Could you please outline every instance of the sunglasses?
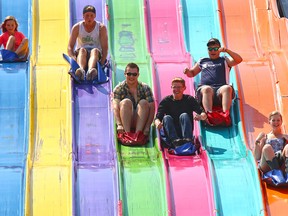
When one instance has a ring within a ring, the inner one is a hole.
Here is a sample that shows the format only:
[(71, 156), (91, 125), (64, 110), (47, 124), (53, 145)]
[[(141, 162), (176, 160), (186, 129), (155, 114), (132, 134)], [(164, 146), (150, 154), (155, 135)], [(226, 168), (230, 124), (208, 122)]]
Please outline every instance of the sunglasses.
[(179, 89), (183, 88), (183, 86), (171, 86), (172, 89)]
[(139, 74), (137, 73), (133, 73), (129, 72), (125, 74), (128, 76), (133, 76), (135, 77)]
[(217, 51), (219, 50), (219, 47), (209, 47), (208, 50), (210, 51), (214, 51), (212, 50)]

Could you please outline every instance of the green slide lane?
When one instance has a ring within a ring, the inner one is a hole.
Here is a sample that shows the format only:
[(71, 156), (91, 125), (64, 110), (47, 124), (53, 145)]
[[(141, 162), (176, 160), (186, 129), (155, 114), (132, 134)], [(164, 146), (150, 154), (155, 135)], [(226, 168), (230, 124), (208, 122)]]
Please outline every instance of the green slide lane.
[[(117, 144), (119, 171), (120, 197), (122, 205), (122, 215), (168, 215), (166, 193), (166, 183), (164, 163), (157, 142), (155, 130), (151, 128), (151, 133), (149, 143), (144, 147), (128, 147)], [(124, 74), (125, 67), (130, 61), (138, 64), (140, 71), (139, 80), (148, 84), (151, 88), (153, 87), (152, 78), (152, 70), (151, 59), (147, 50), (143, 0), (108, 0), (108, 12), (109, 20), (108, 24), (109, 40), (109, 46), (113, 67), (113, 87), (125, 79)]]

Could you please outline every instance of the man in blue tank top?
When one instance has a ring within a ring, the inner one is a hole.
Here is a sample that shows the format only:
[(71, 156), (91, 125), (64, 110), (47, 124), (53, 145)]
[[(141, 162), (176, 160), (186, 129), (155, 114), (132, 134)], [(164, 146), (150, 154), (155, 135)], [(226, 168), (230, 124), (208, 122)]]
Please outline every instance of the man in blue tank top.
[[(227, 122), (226, 123), (227, 126), (231, 124), (230, 114), (229, 112), (234, 94), (233, 87), (229, 83), (229, 75), (231, 67), (232, 67), (242, 62), (242, 57), (235, 52), (227, 48), (221, 46), (221, 44), (217, 38), (211, 38), (207, 44), (209, 57), (200, 59), (192, 68), (185, 68), (184, 73), (189, 77), (193, 77), (201, 72), (201, 80), (196, 92), (196, 95), (200, 102), (202, 103), (203, 107), (207, 114), (209, 122), (213, 125), (217, 123), (214, 120), (216, 115), (212, 111), (213, 106), (217, 105), (222, 106), (222, 112), (220, 113)], [(225, 56), (221, 58), (220, 53), (222, 52), (228, 53), (230, 57)]]

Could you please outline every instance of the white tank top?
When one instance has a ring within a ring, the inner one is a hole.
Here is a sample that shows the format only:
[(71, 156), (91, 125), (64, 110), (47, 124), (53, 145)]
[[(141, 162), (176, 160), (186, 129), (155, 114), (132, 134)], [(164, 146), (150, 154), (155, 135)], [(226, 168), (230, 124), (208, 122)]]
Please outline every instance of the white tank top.
[(96, 22), (95, 28), (89, 33), (85, 30), (84, 25), (84, 21), (80, 21), (78, 39), (77, 37), (77, 42), (76, 49), (78, 49), (82, 47), (87, 48), (98, 48), (101, 52), (102, 50), (100, 42), (99, 33), (100, 26), (100, 22)]

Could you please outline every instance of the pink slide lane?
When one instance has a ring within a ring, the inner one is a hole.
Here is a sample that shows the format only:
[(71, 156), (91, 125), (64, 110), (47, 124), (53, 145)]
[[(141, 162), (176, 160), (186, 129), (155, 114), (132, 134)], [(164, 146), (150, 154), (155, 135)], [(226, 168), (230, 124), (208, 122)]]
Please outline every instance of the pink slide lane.
[[(188, 79), (183, 73), (183, 69), (191, 65), (190, 55), (185, 51), (182, 32), (181, 18), (182, 18), (180, 0), (149, 0), (146, 6), (146, 25), (148, 42), (154, 65), (153, 72), (153, 76), (154, 92), (157, 104), (167, 95), (172, 94), (171, 85), (171, 80), (175, 77), (181, 77), (185, 79), (187, 88), (185, 93), (194, 95), (193, 79)], [(214, 201), (210, 168), (210, 161), (204, 148), (199, 155), (191, 156), (177, 156), (169, 155), (167, 149), (163, 149), (163, 156), (168, 174), (168, 182), (170, 190), (167, 194), (170, 194), (171, 202), (170, 210), (172, 215), (216, 215)], [(198, 122), (196, 123), (194, 133), (196, 137), (199, 136)]]

